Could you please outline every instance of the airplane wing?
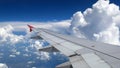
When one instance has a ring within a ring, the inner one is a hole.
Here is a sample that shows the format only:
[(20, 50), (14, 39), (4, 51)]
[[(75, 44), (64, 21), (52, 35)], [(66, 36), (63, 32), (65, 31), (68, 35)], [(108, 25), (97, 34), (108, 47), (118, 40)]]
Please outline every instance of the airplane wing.
[(43, 39), (47, 41), (52, 45), (38, 50), (41, 51), (48, 51), (46, 52), (55, 51), (59, 51), (61, 52), (69, 58), (69, 62), (64, 63), (57, 66), (56, 68), (120, 68), (120, 46), (119, 46), (103, 43), (90, 41), (85, 39), (81, 39), (73, 36), (67, 35), (65, 35), (51, 31), (46, 29), (38, 28), (34, 28), (29, 31), (31, 31), (32, 30), (36, 32), (37, 32), (37, 36), (39, 36), (43, 38)]

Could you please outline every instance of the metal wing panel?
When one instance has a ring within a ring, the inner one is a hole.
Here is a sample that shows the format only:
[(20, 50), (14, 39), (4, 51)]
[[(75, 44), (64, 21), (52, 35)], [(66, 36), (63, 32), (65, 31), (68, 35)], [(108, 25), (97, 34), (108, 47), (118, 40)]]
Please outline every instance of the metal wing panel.
[[(119, 68), (120, 66), (120, 47), (118, 46), (102, 43), (96, 42), (92, 42), (88, 40), (76, 38), (74, 37), (60, 34), (50, 31), (43, 29), (41, 29), (39, 35), (45, 39), (45, 40), (49, 42), (56, 48), (64, 54), (69, 57), (69, 58), (71, 62), (73, 67), (76, 68), (80, 68), (75, 66), (79, 66), (77, 65), (81, 66), (82, 63), (83, 65), (83, 68), (84, 68), (84, 66), (84, 65), (88, 67), (85, 67), (86, 68), (97, 68), (95, 67), (100, 68), (102, 66), (103, 66), (102, 68)], [(85, 50), (88, 49), (89, 52), (85, 51), (85, 53), (81, 53), (82, 51), (82, 50), (84, 51)], [(101, 61), (102, 63), (103, 64), (98, 64), (100, 63), (96, 61)], [(94, 64), (90, 63), (90, 61), (91, 61), (93, 60)], [(74, 62), (74, 60), (75, 60), (78, 59), (79, 61)], [(84, 60), (81, 61), (80, 58), (81, 60), (81, 56), (83, 60), (84, 58)], [(91, 59), (92, 56), (92, 58), (94, 57), (95, 59)], [(89, 54), (92, 52), (94, 54)], [(77, 56), (76, 58), (74, 57)], [(79, 60), (78, 58), (79, 56)], [(92, 60), (89, 60), (90, 59)], [(84, 63), (85, 62), (87, 63)], [(111, 67), (110, 66), (111, 64)], [(98, 66), (100, 67), (97, 67)]]
[(42, 31), (39, 33), (38, 34), (39, 36), (44, 37), (45, 40), (48, 40), (49, 39), (56, 42), (56, 43), (60, 43), (65, 41), (65, 40), (58, 38), (52, 35), (46, 33)]
[(82, 47), (75, 44), (71, 43), (67, 41), (56, 37), (48, 34), (42, 31), (40, 31), (39, 35), (45, 39), (46, 41), (50, 42), (53, 47), (54, 47), (67, 56), (68, 56), (71, 63), (73, 67), (74, 68), (90, 68), (88, 65), (81, 56), (73, 56), (76, 55), (76, 51), (80, 49), (82, 49)]
[(68, 48), (73, 51), (76, 52), (78, 50), (84, 48), (80, 46), (70, 42), (66, 41), (60, 44), (64, 46), (64, 47)]
[(69, 57), (71, 63), (73, 67), (74, 68), (90, 68), (83, 58), (81, 57), (83, 56), (75, 56), (73, 57)]
[(72, 52), (69, 48), (67, 48), (64, 46), (60, 44), (66, 40), (63, 40), (59, 38), (53, 36), (41, 31), (41, 33), (39, 34), (42, 38), (43, 36), (45, 40), (51, 43), (52, 47), (53, 46), (67, 56), (74, 55), (75, 54), (73, 50)]
[(45, 38), (45, 40), (46, 40), (51, 43), (56, 43), (60, 45), (64, 45), (63, 46), (70, 49), (71, 50), (76, 51), (82, 48), (84, 48), (80, 46), (73, 43), (67, 41), (63, 39), (57, 37), (53, 35), (51, 35), (41, 31), (39, 34), (41, 36)]
[(112, 67), (110, 68), (120, 68), (120, 60), (118, 60), (114, 58), (108, 56), (100, 53), (95, 53), (100, 57)]
[(64, 35), (55, 33), (56, 32), (47, 31), (49, 30), (43, 30), (46, 32), (52, 35), (56, 35), (55, 36), (70, 42), (83, 47), (90, 49), (94, 51), (102, 53), (110, 56), (111, 57), (115, 58), (119, 60), (120, 60), (120, 52), (119, 54), (120, 50), (120, 46), (112, 45), (104, 43), (97, 42), (93, 42), (88, 40), (78, 38), (71, 36)]
[(74, 55), (75, 53), (69, 49), (65, 47), (58, 44), (59, 45), (55, 44), (57, 45), (53, 45), (53, 46), (65, 55), (68, 56)]
[(88, 65), (92, 68), (111, 68), (111, 66), (102, 59), (97, 55), (94, 53), (86, 53), (88, 54), (83, 54), (82, 56)]
[(58, 38), (54, 36), (41, 31), (39, 35), (42, 37), (44, 37), (44, 39), (50, 43), (51, 43), (52, 47), (53, 46), (67, 56), (70, 56), (76, 54), (75, 52), (83, 47), (80, 46), (72, 43), (71, 43), (63, 39)]

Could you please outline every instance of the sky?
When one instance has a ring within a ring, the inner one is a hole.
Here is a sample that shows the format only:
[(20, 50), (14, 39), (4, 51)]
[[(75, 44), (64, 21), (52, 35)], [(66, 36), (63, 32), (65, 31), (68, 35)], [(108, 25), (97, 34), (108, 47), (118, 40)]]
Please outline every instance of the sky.
[[(91, 8), (93, 3), (97, 2), (97, 0), (0, 0), (0, 22), (11, 21), (18, 21), (33, 22), (40, 22), (53, 21), (57, 21), (70, 19), (75, 12), (79, 11), (83, 11), (87, 9), (89, 7)], [(118, 0), (110, 0), (111, 2), (116, 4), (119, 5), (120, 1)]]

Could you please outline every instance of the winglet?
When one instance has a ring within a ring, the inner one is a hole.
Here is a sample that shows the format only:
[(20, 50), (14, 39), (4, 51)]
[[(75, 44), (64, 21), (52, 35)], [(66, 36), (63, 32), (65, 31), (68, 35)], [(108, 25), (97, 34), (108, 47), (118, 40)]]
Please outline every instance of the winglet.
[(28, 26), (30, 30), (30, 32), (34, 30), (33, 29), (34, 27), (28, 24)]

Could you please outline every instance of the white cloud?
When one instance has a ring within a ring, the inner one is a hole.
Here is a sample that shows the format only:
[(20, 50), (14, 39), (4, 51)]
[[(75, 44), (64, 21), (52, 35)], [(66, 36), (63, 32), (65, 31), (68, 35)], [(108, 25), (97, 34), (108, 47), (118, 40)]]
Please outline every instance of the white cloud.
[[(80, 11), (78, 12), (77, 12), (74, 14), (73, 15), (71, 23), (69, 32), (73, 35), (74, 35), (80, 38), (86, 38), (83, 33), (79, 30), (79, 27), (81, 27), (81, 28), (86, 26), (87, 24), (87, 22), (86, 22), (84, 17), (82, 13)], [(72, 30), (72, 31), (71, 32), (71, 30)]]
[(62, 20), (64, 21), (50, 22), (20, 22), (22, 21), (14, 22), (0, 22), (0, 27), (2, 27), (8, 25), (8, 24), (12, 26), (15, 30), (12, 31), (24, 31), (28, 30), (29, 32), (27, 25), (28, 24), (35, 26), (37, 28), (44, 28), (48, 29), (52, 28), (50, 29), (57, 28), (56, 26), (61, 27), (65, 27), (63, 28), (69, 27), (70, 23), (71, 20)]
[(36, 67), (31, 67), (34, 68), (38, 68)]
[(12, 31), (15, 29), (10, 25), (3, 27), (0, 28), (0, 43), (7, 44), (14, 44), (22, 41), (23, 40), (23, 36), (18, 36), (12, 33)]
[(20, 52), (17, 52), (14, 54), (19, 55), (20, 55)]
[[(120, 18), (119, 20), (120, 16), (120, 13), (119, 6), (116, 5), (112, 3), (110, 5), (110, 1), (108, 0), (99, 0), (94, 4), (93, 4), (92, 8), (90, 8), (86, 9), (82, 14), (80, 11), (75, 13), (73, 16), (73, 20), (71, 22), (71, 26), (73, 26), (69, 28), (72, 30), (72, 33), (83, 38), (86, 38), (99, 41), (107, 43), (120, 45), (119, 34), (119, 28)], [(82, 19), (83, 21), (79, 21)], [(82, 22), (84, 21), (84, 23)], [(83, 25), (85, 26), (82, 26)], [(76, 29), (78, 30), (75, 30)]]
[(8, 68), (8, 66), (6, 64), (0, 63), (0, 68)]
[[(45, 52), (32, 52), (41, 58), (38, 59), (43, 60), (49, 60), (50, 58), (49, 53)], [(44, 47), (44, 44), (42, 40), (40, 41), (36, 40), (38, 41), (36, 41), (32, 44), (31, 45), (32, 48), (36, 48), (36, 50), (40, 49), (40, 48)], [(37, 57), (36, 57), (37, 59), (39, 58)]]
[(40, 60), (49, 60), (50, 58), (49, 53), (45, 52), (40, 52)]
[(5, 55), (2, 53), (0, 53), (0, 56)]
[(30, 55), (26, 54), (23, 54), (23, 56), (28, 57)]
[(83, 14), (79, 11), (80, 12), (75, 12), (77, 13), (73, 14), (73, 17), (71, 23), (71, 27), (76, 26), (76, 27), (80, 26), (83, 27), (87, 25), (87, 23), (84, 18)]
[(12, 58), (16, 57), (16, 55), (9, 55), (9, 57), (13, 57)]
[(97, 41), (99, 41), (112, 44), (117, 44), (115, 45), (120, 44), (119, 39), (119, 29), (115, 24), (114, 22), (109, 28), (105, 30), (98, 33), (99, 34), (94, 34), (94, 38), (95, 37)]
[(29, 61), (26, 63), (30, 64), (35, 63), (35, 61)]
[(35, 41), (34, 47), (38, 50), (38, 49), (42, 48), (42, 42), (38, 41)]

